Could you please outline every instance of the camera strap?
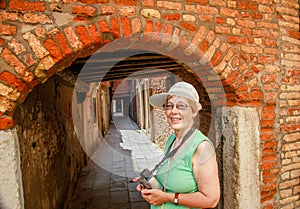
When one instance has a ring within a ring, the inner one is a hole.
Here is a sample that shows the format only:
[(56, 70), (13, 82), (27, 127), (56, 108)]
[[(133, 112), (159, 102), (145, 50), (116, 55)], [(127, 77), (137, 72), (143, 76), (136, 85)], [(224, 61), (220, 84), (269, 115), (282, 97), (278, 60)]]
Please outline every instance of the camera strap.
[(194, 124), (184, 137), (182, 140), (182, 141), (174, 150), (170, 151), (172, 146), (176, 139), (175, 137), (172, 142), (168, 148), (168, 149), (162, 160), (155, 166), (153, 170), (151, 170), (151, 175), (153, 175), (153, 174), (160, 166), (166, 159), (170, 158), (175, 155), (175, 154), (185, 141), (192, 135), (196, 128), (196, 125)]

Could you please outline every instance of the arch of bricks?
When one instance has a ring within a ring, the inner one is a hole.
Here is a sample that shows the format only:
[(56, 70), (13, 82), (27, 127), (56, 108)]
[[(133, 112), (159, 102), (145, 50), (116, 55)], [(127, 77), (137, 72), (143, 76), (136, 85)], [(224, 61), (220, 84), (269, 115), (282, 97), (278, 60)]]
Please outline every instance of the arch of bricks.
[[(273, 208), (278, 186), (279, 163), (276, 154), (278, 143), (275, 136), (278, 131), (274, 127), (276, 116), (275, 112), (279, 86), (276, 73), (280, 71), (278, 46), (279, 28), (277, 20), (282, 18), (277, 11), (291, 12), (283, 9), (287, 6), (279, 0), (276, 6), (270, 1), (219, 1), (197, 0), (175, 1), (147, 0), (75, 0), (47, 1), (11, 0), (0, 2), (0, 48), (0, 130), (6, 130), (14, 127), (13, 114), (17, 105), (23, 102), (27, 95), (35, 86), (44, 82), (57, 72), (61, 71), (70, 66), (75, 59), (90, 55), (114, 40), (120, 38), (124, 38), (124, 46), (120, 48), (126, 48), (126, 37), (130, 37), (131, 42), (137, 49), (157, 46), (157, 52), (171, 54), (181, 50), (187, 62), (205, 56), (207, 60), (214, 68), (215, 73), (219, 76), (225, 91), (227, 106), (255, 106), (260, 110), (260, 129), (262, 160), (261, 165), (261, 201), (265, 208)], [(214, 89), (214, 79), (210, 80), (210, 72), (199, 69), (197, 73), (201, 79), (206, 79), (208, 92), (219, 94), (218, 90)], [(173, 42), (170, 36), (179, 37), (180, 42)], [(184, 47), (191, 42), (197, 50)], [(289, 34), (298, 38), (297, 32)], [(286, 125), (286, 129), (294, 128)]]
[[(41, 2), (18, 1), (14, 0), (8, 5), (0, 5), (8, 11), (1, 11), (2, 31), (0, 42), (2, 44), (1, 61), (2, 70), (0, 76), (2, 91), (0, 109), (1, 130), (13, 127), (13, 113), (16, 106), (23, 102), (29, 92), (37, 85), (44, 82), (54, 74), (70, 66), (75, 59), (91, 55), (111, 41), (124, 37), (137, 36), (136, 40), (129, 37), (120, 48), (152, 49), (159, 53), (164, 53), (181, 57), (187, 62), (199, 61), (204, 55), (206, 64), (214, 67), (215, 73), (219, 75), (226, 93), (227, 105), (246, 105), (257, 106), (261, 105), (264, 98), (263, 92), (260, 86), (258, 76), (259, 70), (255, 63), (250, 62), (249, 56), (244, 53), (253, 50), (260, 51), (254, 47), (243, 47), (242, 53), (234, 44), (246, 44), (247, 38), (232, 36), (224, 36), (226, 28), (221, 26), (221, 18), (216, 18), (217, 25), (215, 30), (210, 29), (210, 24), (202, 24), (205, 18), (199, 19), (195, 14), (200, 11), (207, 18), (213, 18), (221, 13), (231, 17), (239, 16), (238, 10), (224, 9), (219, 12), (217, 8), (210, 6), (202, 6), (195, 4), (188, 6), (181, 3), (159, 1), (155, 4), (150, 1), (145, 1), (143, 5), (148, 7), (141, 10), (139, 15), (136, 8), (138, 5), (138, 1), (117, 1), (110, 6), (108, 1), (80, 1), (88, 4), (76, 3), (65, 4), (61, 7), (71, 14), (59, 12), (48, 13), (52, 10), (62, 10), (58, 4)], [(209, 77), (210, 72), (202, 68), (196, 72), (202, 80), (212, 80), (211, 88), (215, 87), (213, 81), (217, 79)], [(176, 14), (163, 14), (165, 10), (173, 10)], [(197, 50), (185, 47), (190, 46), (187, 42), (193, 44)], [(171, 40), (170, 36), (178, 37), (180, 41)], [(21, 14), (15, 11), (28, 11), (28, 13)], [(115, 46), (110, 50), (115, 51)], [(177, 52), (182, 51), (182, 56)], [(207, 91), (210, 92), (209, 85)]]

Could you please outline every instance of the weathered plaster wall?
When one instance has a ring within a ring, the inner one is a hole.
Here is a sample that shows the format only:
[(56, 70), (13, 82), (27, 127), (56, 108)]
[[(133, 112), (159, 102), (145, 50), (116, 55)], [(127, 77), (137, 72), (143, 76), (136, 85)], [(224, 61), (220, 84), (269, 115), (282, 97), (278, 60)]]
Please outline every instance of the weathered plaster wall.
[[(94, 82), (94, 84), (89, 85), (88, 90), (86, 93), (86, 98), (82, 105), (82, 113), (81, 118), (77, 118), (76, 124), (76, 128), (82, 127), (80, 129), (84, 132), (83, 136), (80, 140), (85, 151), (90, 157), (94, 152), (99, 144), (101, 139), (102, 139), (101, 131), (98, 126), (97, 115), (97, 100), (100, 98), (97, 98), (97, 86)], [(73, 105), (73, 108), (80, 108), (81, 106), (76, 104), (77, 105)], [(77, 136), (81, 135), (79, 132)]]
[(20, 146), (21, 167), (23, 183), (25, 208), (39, 209), (42, 208), (48, 209), (63, 208), (64, 203), (70, 193), (75, 185), (81, 169), (84, 165), (86, 157), (84, 152), (76, 136), (73, 125), (71, 106), (73, 91), (73, 87), (69, 85), (63, 79), (58, 76), (54, 76), (42, 85), (37, 86), (27, 97), (23, 104), (19, 105), (15, 113), (16, 129), (18, 134)]

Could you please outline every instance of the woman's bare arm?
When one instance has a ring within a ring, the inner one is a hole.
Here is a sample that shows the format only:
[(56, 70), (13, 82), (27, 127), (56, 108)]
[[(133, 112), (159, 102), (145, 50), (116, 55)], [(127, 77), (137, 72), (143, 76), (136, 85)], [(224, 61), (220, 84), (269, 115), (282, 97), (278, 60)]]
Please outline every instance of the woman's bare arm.
[(198, 147), (192, 159), (194, 175), (198, 185), (198, 192), (191, 194), (179, 194), (179, 204), (184, 205), (189, 207), (214, 208), (218, 204), (220, 196), (220, 190), (218, 172), (218, 168), (216, 160), (214, 148), (208, 141), (203, 141)]

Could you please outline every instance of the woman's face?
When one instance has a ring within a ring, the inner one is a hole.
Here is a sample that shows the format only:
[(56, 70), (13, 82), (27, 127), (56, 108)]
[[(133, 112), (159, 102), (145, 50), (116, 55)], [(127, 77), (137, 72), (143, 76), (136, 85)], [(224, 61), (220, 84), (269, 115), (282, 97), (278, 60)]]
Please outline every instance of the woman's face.
[[(177, 96), (172, 96), (168, 98), (167, 102), (168, 108), (165, 108), (167, 119), (171, 127), (176, 131), (184, 130), (191, 128), (191, 127), (194, 123), (194, 117), (196, 116), (197, 112), (193, 110), (190, 106), (189, 100), (183, 97)], [(183, 108), (186, 107), (186, 109)]]

